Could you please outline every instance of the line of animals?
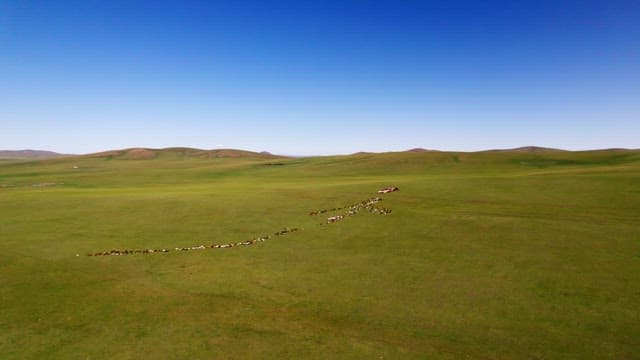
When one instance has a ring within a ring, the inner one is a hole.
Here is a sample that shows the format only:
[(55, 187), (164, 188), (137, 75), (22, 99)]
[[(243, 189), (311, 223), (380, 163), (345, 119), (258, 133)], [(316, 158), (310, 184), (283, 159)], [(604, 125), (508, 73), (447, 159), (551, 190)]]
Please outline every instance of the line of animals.
[[(391, 209), (375, 206), (379, 202), (383, 199), (379, 197), (374, 197), (355, 204), (343, 207), (313, 211), (308, 214), (311, 216), (339, 210), (348, 209), (345, 213), (328, 217), (326, 223), (334, 223), (342, 220), (346, 217), (355, 215), (364, 209), (368, 210), (371, 213), (377, 214), (384, 215), (391, 213)], [(393, 191), (397, 191), (398, 188), (394, 188)]]
[[(348, 209), (344, 214), (332, 216), (327, 218), (327, 223), (334, 223), (343, 219), (347, 216), (353, 216), (363, 209), (365, 209), (372, 213), (383, 215), (391, 213), (391, 209), (375, 206), (379, 202), (383, 199), (379, 197), (373, 197), (355, 204), (342, 207), (309, 212), (311, 216), (344, 209)], [(200, 245), (189, 247), (176, 247), (173, 251), (186, 251), (212, 249), (227, 248), (231, 248), (236, 246), (251, 245), (268, 240), (271, 236), (265, 235), (246, 241), (222, 244)], [(163, 248), (161, 249), (126, 249), (124, 250), (116, 249), (108, 251), (87, 254), (87, 256), (114, 256), (138, 254), (169, 253), (173, 250)], [(278, 231), (273, 234), (275, 236), (280, 236), (301, 230), (297, 228), (285, 228), (282, 230)], [(378, 193), (384, 193), (393, 192), (399, 190), (396, 186), (378, 190)]]
[(342, 207), (338, 207), (329, 209), (318, 210), (312, 211), (308, 214), (311, 216), (325, 213), (344, 209), (349, 208), (349, 209), (359, 207), (361, 208), (376, 204), (377, 203), (383, 199), (379, 197), (372, 197), (374, 198), (367, 199), (355, 204)]
[[(270, 234), (265, 236), (262, 236), (246, 241), (234, 243), (221, 244), (201, 245), (189, 247), (176, 247), (174, 251), (185, 251), (210, 249), (227, 248), (231, 248), (236, 246), (249, 245), (255, 244), (259, 242), (263, 242), (271, 238)], [(164, 249), (150, 249), (122, 250), (116, 249), (104, 252), (100, 252), (91, 254), (87, 254), (87, 256), (113, 256), (137, 254), (166, 253), (173, 250), (162, 248)], [(275, 233), (274, 236), (280, 236), (300, 230), (297, 228), (286, 228)]]

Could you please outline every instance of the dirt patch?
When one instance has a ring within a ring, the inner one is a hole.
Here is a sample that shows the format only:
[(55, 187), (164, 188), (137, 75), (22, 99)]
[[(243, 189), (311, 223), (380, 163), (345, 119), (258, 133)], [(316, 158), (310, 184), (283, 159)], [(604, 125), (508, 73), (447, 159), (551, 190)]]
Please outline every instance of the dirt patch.
[(118, 150), (109, 150), (111, 151), (106, 151), (92, 154), (86, 155), (87, 157), (94, 158), (104, 157), (107, 158), (111, 158), (119, 156), (122, 154), (122, 151)]

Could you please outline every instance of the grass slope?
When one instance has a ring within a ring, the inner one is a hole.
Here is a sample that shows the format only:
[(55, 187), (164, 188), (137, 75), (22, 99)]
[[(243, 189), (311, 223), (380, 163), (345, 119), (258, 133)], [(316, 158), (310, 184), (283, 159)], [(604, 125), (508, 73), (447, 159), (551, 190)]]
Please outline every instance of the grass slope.
[[(489, 152), (483, 153), (415, 152), (290, 159), (254, 155), (237, 157), (195, 156), (187, 149), (132, 157), (126, 152), (32, 162), (0, 163), (0, 359), (83, 358), (135, 359), (230, 358), (504, 358), (620, 359), (636, 357), (640, 342), (640, 223), (640, 152), (621, 150), (586, 152)], [(286, 227), (301, 227), (302, 231), (251, 246), (165, 254), (89, 257), (83, 254), (117, 248), (158, 248), (241, 241)], [(374, 196), (378, 187), (396, 185), (402, 190), (385, 196), (382, 205), (394, 210), (387, 216), (360, 214), (331, 225), (319, 225), (321, 218), (307, 215), (312, 210), (346, 205)]]

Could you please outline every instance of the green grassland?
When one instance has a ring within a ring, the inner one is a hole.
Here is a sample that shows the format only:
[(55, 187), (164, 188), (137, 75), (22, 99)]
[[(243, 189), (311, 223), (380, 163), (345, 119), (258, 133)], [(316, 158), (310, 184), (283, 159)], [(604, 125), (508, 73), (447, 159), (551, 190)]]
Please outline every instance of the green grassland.
[[(640, 151), (615, 150), (584, 152), (410, 152), (307, 158), (280, 158), (263, 154), (199, 152), (185, 148), (145, 152), (108, 152), (100, 155), (26, 162), (0, 161), (0, 359), (176, 359), (245, 358), (524, 359), (640, 359)], [(170, 248), (242, 241), (280, 230), (286, 226), (304, 229), (250, 246), (157, 254), (89, 257), (85, 254), (119, 248)], [(384, 195), (381, 205), (394, 211), (386, 216), (362, 213), (333, 224), (321, 224), (326, 216), (310, 216), (309, 211), (351, 204), (372, 197), (382, 186), (399, 186), (399, 192)]]

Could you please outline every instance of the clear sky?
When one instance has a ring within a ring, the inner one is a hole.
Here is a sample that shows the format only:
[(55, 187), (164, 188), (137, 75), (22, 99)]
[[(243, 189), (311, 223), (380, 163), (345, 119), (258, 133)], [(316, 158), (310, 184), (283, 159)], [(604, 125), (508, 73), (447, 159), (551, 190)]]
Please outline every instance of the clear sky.
[(117, 148), (186, 146), (210, 149), (220, 147), (300, 155), (402, 150), (417, 147), (446, 150), (475, 150), (533, 145), (575, 149), (618, 147), (640, 148), (640, 1), (367, 1), (93, 1), (0, 1), (0, 149), (44, 149), (69, 153), (84, 153)]

